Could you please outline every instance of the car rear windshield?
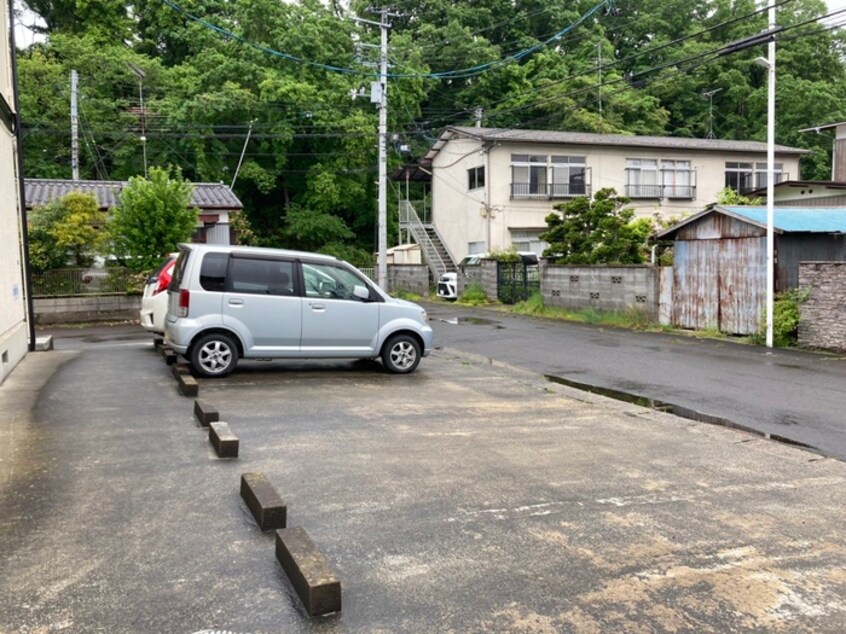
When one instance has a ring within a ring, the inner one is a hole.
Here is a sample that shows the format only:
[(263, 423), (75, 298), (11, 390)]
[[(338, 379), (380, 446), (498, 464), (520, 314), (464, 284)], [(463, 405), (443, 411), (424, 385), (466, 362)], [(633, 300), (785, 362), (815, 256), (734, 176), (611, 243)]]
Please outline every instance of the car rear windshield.
[(179, 254), (172, 274), (172, 278), (168, 290), (174, 291), (178, 291), (191, 251), (186, 249), (182, 249)]

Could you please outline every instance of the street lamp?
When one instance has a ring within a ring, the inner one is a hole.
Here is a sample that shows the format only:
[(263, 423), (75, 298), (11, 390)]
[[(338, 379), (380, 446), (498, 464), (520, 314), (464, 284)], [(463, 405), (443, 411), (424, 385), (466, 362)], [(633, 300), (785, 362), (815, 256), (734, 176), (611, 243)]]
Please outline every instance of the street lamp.
[[(767, 126), (767, 230), (766, 243), (767, 251), (766, 268), (766, 348), (773, 348), (774, 289), (774, 155), (775, 133), (775, 91), (776, 73), (775, 36), (771, 34), (768, 45), (768, 58), (759, 57), (754, 62), (767, 69), (768, 79)], [(774, 31), (776, 27), (775, 4), (769, 4), (769, 31)]]

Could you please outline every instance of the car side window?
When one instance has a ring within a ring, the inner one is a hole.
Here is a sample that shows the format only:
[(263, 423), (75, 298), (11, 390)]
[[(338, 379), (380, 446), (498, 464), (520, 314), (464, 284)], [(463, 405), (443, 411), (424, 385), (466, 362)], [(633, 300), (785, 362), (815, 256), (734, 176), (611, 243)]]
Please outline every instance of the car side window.
[(289, 296), (294, 295), (293, 276), (293, 262), (289, 261), (266, 259), (258, 259), (237, 257), (232, 260), (230, 271), (230, 292), (243, 293)]
[(346, 268), (330, 264), (316, 263), (302, 263), (302, 270), (306, 297), (337, 299), (355, 301), (365, 301), (354, 294), (354, 286), (368, 286), (362, 279)]
[(229, 258), (228, 254), (224, 253), (208, 253), (203, 256), (200, 273), (200, 285), (204, 290), (216, 292), (223, 292), (225, 287), (226, 272)]

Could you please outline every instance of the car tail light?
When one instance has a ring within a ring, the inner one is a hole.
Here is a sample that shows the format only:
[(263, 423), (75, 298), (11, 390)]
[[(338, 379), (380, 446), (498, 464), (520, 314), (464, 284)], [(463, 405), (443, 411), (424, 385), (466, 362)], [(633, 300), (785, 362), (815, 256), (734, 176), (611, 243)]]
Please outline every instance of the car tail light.
[(172, 278), (173, 265), (164, 268), (161, 272), (158, 277), (158, 281), (157, 286), (153, 294), (154, 295), (167, 290)]
[(190, 291), (182, 288), (179, 292), (179, 301), (177, 313), (177, 317), (187, 317), (188, 315), (190, 299)]

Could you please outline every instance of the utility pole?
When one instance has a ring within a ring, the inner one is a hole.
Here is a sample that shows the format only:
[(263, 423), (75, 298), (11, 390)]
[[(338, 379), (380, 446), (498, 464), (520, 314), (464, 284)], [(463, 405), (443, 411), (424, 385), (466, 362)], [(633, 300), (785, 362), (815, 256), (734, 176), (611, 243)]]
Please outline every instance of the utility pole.
[(602, 85), (602, 56), (601, 51), (602, 43), (601, 41), (597, 43), (597, 48), (598, 54), (597, 61), (598, 79), (599, 77), (598, 90), (599, 94), (598, 95), (599, 117), (601, 122), (603, 118)]
[(146, 131), (146, 114), (144, 105), (143, 88), (143, 81), (146, 76), (145, 71), (135, 64), (131, 62), (127, 62), (127, 67), (135, 74), (138, 79), (139, 83), (140, 122), (140, 140), (142, 147), (143, 158), (144, 176), (146, 179), (147, 175)]
[[(776, 47), (774, 34), (768, 42), (768, 57), (766, 61), (766, 66), (768, 74), (768, 105), (767, 118), (768, 122), (767, 143), (767, 281), (766, 306), (766, 348), (773, 348), (774, 289), (775, 275), (774, 227), (774, 161), (775, 127)], [(776, 9), (775, 0), (770, 0), (768, 11), (769, 29), (772, 33), (776, 28)]]
[(388, 56), (388, 10), (384, 6), (381, 10), (380, 29), (381, 34), (380, 45), (380, 73), (379, 77), (380, 91), (379, 116), (379, 187), (378, 210), (378, 263), (377, 282), (382, 288), (387, 290), (387, 155), (387, 121), (388, 111), (387, 88)]
[(387, 19), (392, 15), (386, 7), (379, 9), (367, 9), (380, 15), (379, 22), (358, 18), (352, 18), (354, 21), (379, 27), (380, 31), (379, 79), (371, 84), (371, 103), (376, 104), (379, 109), (378, 147), (378, 187), (377, 232), (377, 283), (383, 288), (387, 290), (387, 138), (388, 103), (387, 93), (388, 85), (388, 30), (390, 26)]
[(79, 181), (79, 151), (78, 128), (78, 75), (76, 70), (71, 70), (70, 78), (71, 88), (71, 97), (70, 101), (71, 115), (71, 157), (72, 181)]
[(474, 111), (474, 119), (476, 128), (482, 128), (483, 117), (484, 111), (482, 107), (476, 107)]

